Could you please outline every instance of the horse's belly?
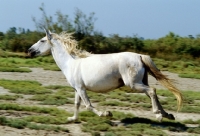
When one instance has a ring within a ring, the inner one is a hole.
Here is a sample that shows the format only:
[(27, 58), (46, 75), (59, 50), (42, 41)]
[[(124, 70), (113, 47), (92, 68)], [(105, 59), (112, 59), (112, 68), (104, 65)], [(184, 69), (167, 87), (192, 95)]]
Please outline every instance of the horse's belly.
[(85, 84), (85, 87), (89, 90), (95, 92), (107, 92), (120, 87), (124, 85), (124, 84), (121, 78), (117, 78), (119, 79), (112, 80), (108, 80), (94, 81), (94, 80), (91, 82), (87, 82), (89, 83)]

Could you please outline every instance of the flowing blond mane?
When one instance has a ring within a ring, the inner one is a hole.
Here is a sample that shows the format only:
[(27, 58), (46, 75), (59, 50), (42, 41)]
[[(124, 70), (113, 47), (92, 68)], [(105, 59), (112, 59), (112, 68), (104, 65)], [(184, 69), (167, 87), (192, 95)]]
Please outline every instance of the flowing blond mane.
[(81, 58), (85, 58), (91, 55), (92, 54), (84, 50), (78, 49), (78, 42), (74, 39), (72, 35), (74, 33), (61, 32), (58, 36), (58, 38), (66, 50), (69, 54), (75, 57)]

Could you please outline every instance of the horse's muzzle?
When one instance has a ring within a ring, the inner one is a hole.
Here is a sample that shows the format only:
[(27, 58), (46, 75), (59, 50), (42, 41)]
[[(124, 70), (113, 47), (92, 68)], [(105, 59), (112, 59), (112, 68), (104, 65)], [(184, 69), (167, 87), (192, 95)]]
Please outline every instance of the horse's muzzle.
[(28, 51), (28, 56), (32, 57), (36, 56), (41, 52), (32, 48), (29, 48)]

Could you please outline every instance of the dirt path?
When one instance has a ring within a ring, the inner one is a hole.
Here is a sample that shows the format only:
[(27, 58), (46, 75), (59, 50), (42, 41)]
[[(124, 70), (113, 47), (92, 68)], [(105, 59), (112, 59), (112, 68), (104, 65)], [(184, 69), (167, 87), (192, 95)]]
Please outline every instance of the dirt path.
[[(8, 72), (0, 72), (0, 79), (21, 80), (34, 80), (39, 82), (43, 85), (45, 86), (50, 85), (65, 85), (63, 86), (69, 85), (61, 71), (50, 71), (44, 70), (41, 68), (31, 68), (32, 72), (28, 73)], [(70, 134), (53, 132), (49, 132), (40, 130), (20, 129), (11, 128), (6, 126), (0, 126), (0, 136), (13, 136), (11, 135), (20, 136), (59, 136), (68, 136), (86, 136), (90, 135), (88, 133), (84, 133), (82, 132), (79, 124), (68, 124), (64, 126), (69, 129), (71, 133)], [(176, 86), (181, 90), (185, 90), (200, 91), (200, 80), (197, 79), (181, 78), (176, 74), (167, 72), (162, 72), (170, 78), (175, 80), (176, 82)], [(146, 111), (134, 109), (128, 109), (130, 110), (125, 109), (116, 109), (119, 110), (125, 112), (129, 112), (139, 117), (151, 118), (155, 119), (155, 118), (154, 114), (150, 111)], [(172, 113), (175, 115), (176, 119), (180, 121), (182, 120), (189, 119), (196, 120), (200, 119), (200, 115), (199, 114), (185, 113)], [(158, 89), (164, 89), (153, 77), (149, 76), (149, 82), (150, 86), (153, 86)], [(0, 94), (4, 94), (8, 93), (8, 90), (4, 89), (5, 88), (0, 87)], [(73, 107), (61, 106), (58, 108), (63, 108), (69, 110), (67, 111), (72, 111)], [(81, 106), (81, 110), (85, 110), (84, 106)], [(117, 110), (110, 107), (106, 107), (111, 109), (108, 110)], [(185, 133), (181, 135), (188, 135)], [(174, 134), (172, 135), (176, 135), (178, 134)]]
[(44, 86), (49, 85), (62, 85), (64, 86), (69, 85), (66, 80), (66, 79), (62, 73), (61, 71), (52, 71), (44, 70), (41, 68), (29, 68), (33, 71), (29, 73), (10, 72), (0, 72), (0, 79), (4, 79), (17, 80), (32, 80), (37, 81), (44, 85)]

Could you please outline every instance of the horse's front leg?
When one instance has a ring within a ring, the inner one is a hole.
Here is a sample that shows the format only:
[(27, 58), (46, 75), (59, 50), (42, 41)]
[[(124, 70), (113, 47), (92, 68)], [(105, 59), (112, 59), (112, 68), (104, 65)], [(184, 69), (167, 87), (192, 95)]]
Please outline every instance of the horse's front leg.
[(68, 117), (68, 121), (74, 121), (78, 119), (78, 115), (79, 109), (81, 102), (81, 98), (77, 92), (75, 90), (75, 108), (74, 115), (72, 117)]
[(112, 116), (112, 113), (109, 111), (103, 111), (105, 112), (99, 111), (92, 106), (90, 101), (85, 90), (86, 89), (77, 89), (77, 92), (81, 98), (85, 105), (87, 110), (91, 111), (99, 116)]

